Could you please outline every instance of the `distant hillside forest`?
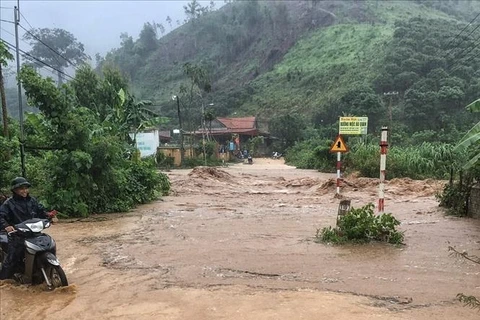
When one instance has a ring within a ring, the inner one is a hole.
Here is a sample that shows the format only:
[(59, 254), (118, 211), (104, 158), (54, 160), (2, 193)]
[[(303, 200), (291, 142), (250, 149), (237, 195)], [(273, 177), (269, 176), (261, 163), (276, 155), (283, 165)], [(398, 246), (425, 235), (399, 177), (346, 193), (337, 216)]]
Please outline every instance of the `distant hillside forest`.
[[(137, 97), (154, 101), (156, 112), (172, 119), (169, 125), (175, 126), (177, 109), (171, 95), (178, 95), (186, 112), (195, 113), (190, 119), (196, 123), (203, 103), (214, 116), (253, 115), (265, 120), (286, 116), (301, 118), (303, 126), (320, 129), (330, 136), (334, 134), (339, 115), (369, 116), (369, 132), (377, 132), (382, 125), (390, 125), (401, 143), (415, 143), (410, 139), (399, 139), (416, 133), (424, 141), (454, 141), (477, 121), (464, 110), (465, 105), (480, 97), (480, 29), (477, 23), (468, 25), (480, 10), (480, 1), (433, 0), (398, 1), (373, 0), (335, 1), (231, 1), (217, 10), (214, 6), (203, 7), (195, 0), (184, 7), (187, 18), (184, 24), (165, 35), (162, 23), (145, 23), (138, 39), (122, 33), (120, 47), (112, 50), (104, 57), (97, 57), (99, 70), (108, 65), (118, 67), (128, 78)], [(195, 80), (185, 67), (186, 63), (201, 69), (209, 86), (191, 94)]]

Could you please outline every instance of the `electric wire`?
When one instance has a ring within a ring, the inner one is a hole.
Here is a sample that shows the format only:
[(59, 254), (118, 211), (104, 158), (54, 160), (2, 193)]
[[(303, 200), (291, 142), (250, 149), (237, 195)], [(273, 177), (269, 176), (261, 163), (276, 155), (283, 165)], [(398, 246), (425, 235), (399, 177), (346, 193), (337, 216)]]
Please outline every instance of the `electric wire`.
[(2, 31), (15, 37), (15, 35), (9, 31), (3, 28), (0, 28), (1, 31), (2, 29)]
[[(72, 63), (69, 59), (66, 58), (56, 50), (47, 44), (34, 34), (28, 30), (23, 26), (19, 23), (18, 22), (18, 26), (20, 26), (23, 30), (29, 34), (35, 39), (45, 46), (57, 55), (64, 59), (67, 62), (75, 67), (76, 67), (76, 64)], [(33, 31), (34, 29), (32, 26), (26, 18), (21, 12), (20, 14)], [(62, 64), (60, 60), (55, 56), (53, 56), (56, 61), (60, 66)], [(9, 32), (2, 28), (4, 31), (14, 36), (16, 36)]]
[[(0, 28), (0, 30), (1, 30), (13, 36), (14, 38), (15, 36), (15, 35), (9, 31), (4, 29), (5, 28)], [(53, 71), (45, 68), (45, 66), (40, 66), (43, 68), (48, 71), (54, 75), (56, 75)], [(26, 41), (22, 40), (21, 41), (27, 44), (28, 45), (29, 45)]]
[[(456, 59), (466, 58), (469, 54), (471, 52), (480, 46), (480, 36), (473, 42), (477, 42), (476, 45), (473, 45), (468, 52), (466, 52), (464, 56)], [(478, 56), (474, 54), (472, 55), (462, 63), (462, 65), (458, 64), (453, 69), (452, 67), (451, 72), (457, 71), (463, 64), (464, 65), (470, 61), (477, 57)], [(452, 64), (453, 67), (456, 64)]]
[[(468, 49), (468, 45), (467, 47), (463, 48), (459, 53), (454, 55), (453, 60), (453, 61), (457, 61), (461, 56), (463, 52)], [(480, 24), (479, 24), (466, 36), (468, 37), (472, 35), (479, 27), (480, 29)], [(447, 69), (450, 69), (454, 64), (455, 66), (455, 62), (451, 63), (453, 64), (447, 66)], [(480, 40), (480, 37), (473, 41), (474, 43), (479, 40)], [(467, 40), (463, 40), (464, 43)], [(447, 59), (447, 56), (446, 57)]]
[[(72, 80), (74, 79), (73, 77), (58, 69), (41, 60), (26, 52), (20, 49), (17, 49), (26, 56), (42, 64), (47, 67), (48, 67), (65, 76)], [(0, 39), (1, 40), (5, 43), (12, 49), (15, 50), (15, 46), (8, 42), (3, 39)]]
[(23, 17), (23, 18), (32, 30), (33, 29), (34, 29), (32, 26), (26, 18), (20, 11), (19, 9), (18, 11), (21, 17)]
[(1, 19), (0, 20), (2, 22), (4, 22), (14, 24), (14, 22), (12, 21)]
[[(477, 57), (476, 55), (472, 55), (467, 59), (466, 59), (462, 65), (458, 65), (450, 71), (452, 72), (452, 73), (460, 69), (462, 66), (463, 65), (467, 64), (475, 58)], [(471, 51), (480, 46), (480, 41), (478, 44), (471, 49)]]
[[(29, 34), (34, 38), (57, 55), (59, 56), (72, 66), (77, 67), (77, 65), (72, 62), (56, 50), (47, 44), (43, 41), (37, 36), (33, 33), (28, 30), (20, 24), (19, 25), (23, 30)], [(61, 62), (54, 56), (58, 63), (61, 64)]]
[(445, 55), (445, 57), (447, 57), (451, 50), (452, 50), (456, 47), (452, 47), (451, 49), (447, 49), (468, 27), (480, 16), (480, 11), (462, 30), (448, 43), (445, 49), (445, 50), (449, 50)]
[[(26, 32), (32, 36), (35, 39), (41, 43), (53, 52), (59, 56), (67, 62), (73, 67), (77, 67), (77, 65), (64, 56), (59, 52), (47, 44), (36, 35), (33, 32), (29, 31), (31, 30), (35, 30), (35, 28), (31, 25), (26, 17), (19, 11), (21, 17), (23, 18), (30, 28), (28, 31), (24, 26), (23, 26), (19, 23), (18, 25)], [(58, 61), (60, 65), (60, 61), (56, 60)]]

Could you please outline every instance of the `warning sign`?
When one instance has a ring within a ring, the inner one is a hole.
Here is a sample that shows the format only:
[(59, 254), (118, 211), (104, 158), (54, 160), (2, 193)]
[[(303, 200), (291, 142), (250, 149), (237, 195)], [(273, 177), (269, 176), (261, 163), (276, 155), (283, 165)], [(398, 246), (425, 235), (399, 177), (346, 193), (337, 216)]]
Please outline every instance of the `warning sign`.
[(342, 136), (340, 135), (338, 135), (336, 139), (332, 145), (330, 149), (330, 152), (339, 152), (343, 153), (348, 152), (348, 148), (344, 141)]

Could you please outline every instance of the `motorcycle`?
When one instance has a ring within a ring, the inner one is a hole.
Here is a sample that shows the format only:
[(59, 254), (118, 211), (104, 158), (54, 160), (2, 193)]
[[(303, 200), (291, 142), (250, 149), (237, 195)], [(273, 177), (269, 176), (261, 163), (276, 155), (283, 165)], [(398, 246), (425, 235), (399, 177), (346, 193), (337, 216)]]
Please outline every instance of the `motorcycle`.
[[(29, 284), (36, 285), (45, 282), (49, 290), (63, 286), (68, 286), (68, 282), (65, 274), (56, 255), (56, 243), (52, 237), (42, 231), (51, 225), (50, 219), (43, 219), (33, 218), (25, 221), (14, 226), (15, 230), (9, 233), (9, 236), (21, 237), (24, 239), (25, 253), (23, 263), (18, 265), (18, 270), (15, 274), (14, 279), (23, 284)], [(7, 254), (8, 244), (8, 236), (5, 234), (0, 234), (0, 262), (3, 262)]]
[(275, 159), (276, 160), (281, 158), (282, 156), (282, 154), (277, 152), (273, 152), (272, 155), (272, 159)]

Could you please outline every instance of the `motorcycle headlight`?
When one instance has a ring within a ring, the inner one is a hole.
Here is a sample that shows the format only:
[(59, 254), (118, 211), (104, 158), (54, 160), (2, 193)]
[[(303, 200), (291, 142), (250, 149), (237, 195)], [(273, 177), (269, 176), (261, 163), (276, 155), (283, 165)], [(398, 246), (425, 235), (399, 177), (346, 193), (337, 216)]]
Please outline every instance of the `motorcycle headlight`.
[(39, 222), (24, 224), (33, 232), (39, 232), (43, 230), (44, 228), (43, 221), (37, 221)]

